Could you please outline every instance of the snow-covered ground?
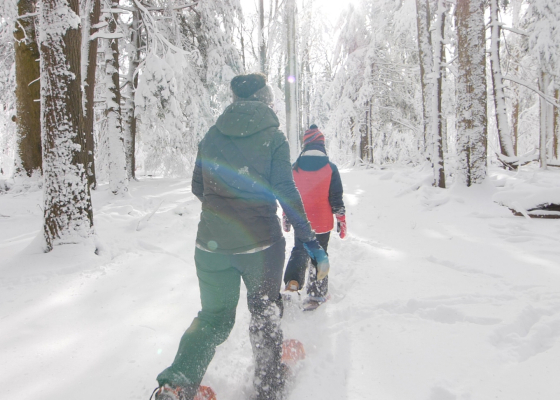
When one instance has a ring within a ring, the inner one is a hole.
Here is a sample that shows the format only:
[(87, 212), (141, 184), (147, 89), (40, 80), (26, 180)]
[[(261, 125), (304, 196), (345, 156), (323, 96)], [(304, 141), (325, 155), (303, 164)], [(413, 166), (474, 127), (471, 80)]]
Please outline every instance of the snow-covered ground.
[[(405, 168), (342, 171), (348, 215), (349, 236), (343, 241), (333, 234), (329, 248), (331, 257), (331, 300), (314, 312), (304, 313), (294, 304), (287, 304), (283, 324), (286, 337), (300, 339), (308, 351), (289, 399), (464, 400), (557, 400), (560, 393), (560, 220), (539, 220), (513, 216), (509, 210), (493, 201), (503, 193), (560, 190), (560, 172), (526, 168), (518, 173), (494, 170), (486, 183), (474, 188), (435, 189), (429, 186), (429, 171)], [(0, 194), (0, 398), (14, 400), (100, 400), (147, 399), (156, 385), (155, 376), (172, 361), (180, 337), (200, 308), (197, 280), (193, 261), (194, 243), (200, 205), (190, 191), (190, 181), (147, 178), (131, 184), (131, 197), (115, 200), (104, 187), (94, 193), (95, 225), (99, 240), (99, 255), (92, 254), (83, 246), (67, 246), (46, 254), (37, 253), (33, 240), (41, 229), (41, 192)], [(247, 400), (251, 385), (252, 361), (248, 334), (249, 313), (243, 295), (238, 308), (237, 323), (228, 341), (220, 346), (203, 382), (215, 388), (219, 400)]]

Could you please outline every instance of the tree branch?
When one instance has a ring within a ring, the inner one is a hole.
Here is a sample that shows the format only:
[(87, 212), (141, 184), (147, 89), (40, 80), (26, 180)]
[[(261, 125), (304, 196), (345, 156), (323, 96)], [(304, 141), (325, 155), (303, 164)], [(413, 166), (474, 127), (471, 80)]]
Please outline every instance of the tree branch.
[(531, 83), (522, 80), (517, 78), (510, 75), (503, 76), (503, 79), (511, 81), (523, 86), (531, 90), (537, 94), (547, 102), (555, 107), (560, 108), (560, 104), (556, 103), (554, 97), (547, 95), (538, 89), (531, 85)]

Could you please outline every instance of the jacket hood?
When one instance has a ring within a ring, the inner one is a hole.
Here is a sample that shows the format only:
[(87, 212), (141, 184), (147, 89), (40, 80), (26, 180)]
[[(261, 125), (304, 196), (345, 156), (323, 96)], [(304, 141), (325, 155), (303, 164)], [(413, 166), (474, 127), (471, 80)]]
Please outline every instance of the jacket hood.
[(316, 171), (322, 168), (329, 163), (329, 159), (327, 155), (319, 151), (315, 150), (316, 151), (302, 153), (294, 165), (294, 169), (301, 169), (305, 171)]
[(225, 135), (239, 137), (249, 136), (268, 128), (279, 127), (279, 121), (274, 111), (261, 101), (236, 101), (227, 107), (217, 121), (215, 125), (218, 130)]

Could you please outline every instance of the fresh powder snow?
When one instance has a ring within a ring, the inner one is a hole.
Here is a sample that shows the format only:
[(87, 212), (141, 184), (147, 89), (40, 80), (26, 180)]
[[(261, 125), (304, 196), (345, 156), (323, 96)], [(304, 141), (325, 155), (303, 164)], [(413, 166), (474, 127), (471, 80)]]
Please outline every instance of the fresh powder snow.
[[(548, 198), (548, 190), (560, 190), (560, 177), (557, 170), (543, 171), (528, 165), (515, 173), (491, 168), (484, 183), (470, 188), (457, 185), (445, 190), (431, 187), (431, 166), (340, 170), (345, 192), (349, 233), (344, 241), (333, 231), (330, 246), (330, 300), (315, 311), (303, 312), (298, 306), (304, 296), (286, 303), (283, 324), (285, 338), (300, 339), (307, 352), (288, 399), (471, 400), (552, 400), (560, 398), (560, 219), (530, 219), (516, 216), (500, 203), (529, 194)], [(140, 182), (130, 181), (130, 197), (114, 197), (106, 184), (92, 193), (98, 256), (85, 245), (56, 246), (51, 253), (41, 253), (42, 191), (11, 191), (0, 195), (0, 376), (1, 398), (13, 400), (98, 400), (147, 399), (157, 385), (155, 376), (172, 362), (181, 336), (200, 308), (198, 283), (193, 259), (200, 204), (191, 192), (189, 180), (140, 177)], [(202, 383), (215, 389), (219, 400), (245, 400), (251, 396), (253, 364), (248, 332), (250, 315), (242, 292), (236, 324), (228, 340), (219, 347)], [(288, 233), (287, 256), (294, 234)]]

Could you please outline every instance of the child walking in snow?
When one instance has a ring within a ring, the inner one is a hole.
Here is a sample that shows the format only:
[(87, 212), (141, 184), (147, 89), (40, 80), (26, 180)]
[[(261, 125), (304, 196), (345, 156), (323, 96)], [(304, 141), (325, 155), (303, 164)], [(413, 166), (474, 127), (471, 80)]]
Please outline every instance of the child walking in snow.
[[(330, 162), (326, 152), (324, 135), (320, 131), (316, 125), (311, 125), (304, 135), (304, 149), (293, 166), (293, 172), (294, 180), (302, 198), (306, 214), (322, 248), (327, 251), (331, 231), (334, 227), (333, 214), (337, 217), (337, 230), (341, 238), (346, 237), (346, 230), (345, 209), (343, 201), (343, 187), (338, 169), (334, 163)], [(309, 258), (303, 242), (295, 236), (295, 242), (284, 276), (287, 291), (298, 291), (303, 287), (307, 265)], [(309, 283), (307, 289), (308, 297), (305, 307), (309, 309), (313, 309), (325, 301), (328, 291), (328, 277), (318, 281), (316, 270), (317, 264), (315, 260), (311, 260), (313, 266), (309, 272)], [(289, 232), (291, 219), (284, 214), (283, 219), (284, 231)]]

